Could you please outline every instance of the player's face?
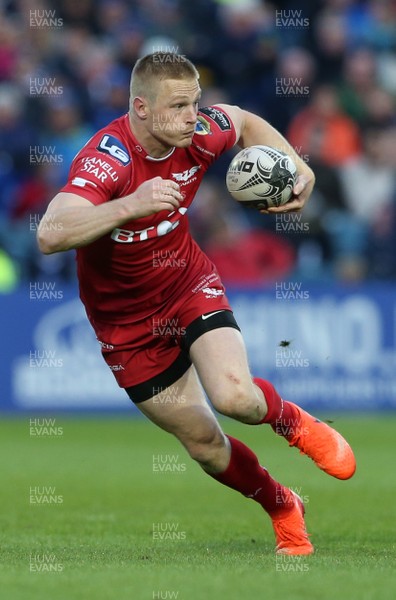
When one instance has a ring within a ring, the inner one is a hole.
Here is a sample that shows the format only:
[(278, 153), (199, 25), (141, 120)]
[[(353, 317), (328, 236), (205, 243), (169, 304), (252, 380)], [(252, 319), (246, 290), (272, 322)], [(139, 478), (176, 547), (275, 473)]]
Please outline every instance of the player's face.
[(193, 79), (177, 80), (170, 79), (160, 82), (154, 102), (150, 103), (150, 117), (148, 123), (151, 135), (164, 146), (188, 147), (191, 144), (197, 120), (198, 102), (201, 95), (201, 91), (197, 79)]

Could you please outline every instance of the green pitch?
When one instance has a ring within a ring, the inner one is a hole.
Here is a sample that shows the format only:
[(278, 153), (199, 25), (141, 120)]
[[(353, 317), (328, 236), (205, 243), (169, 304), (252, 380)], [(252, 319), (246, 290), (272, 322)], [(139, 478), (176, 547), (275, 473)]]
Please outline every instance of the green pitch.
[(324, 600), (388, 600), (396, 598), (395, 554), (395, 416), (354, 417), (341, 415), (335, 418), (335, 426), (346, 435), (357, 453), (358, 470), (352, 481), (340, 482), (322, 473), (310, 460), (291, 449), (267, 427), (249, 427), (227, 420), (222, 421), (226, 431), (248, 443), (258, 454), (275, 478), (299, 492), (306, 502), (306, 522), (317, 551), (313, 557), (275, 558), (273, 533), (269, 519), (257, 504), (222, 486), (203, 474), (174, 439), (145, 421), (128, 418), (72, 419), (60, 416), (53, 421), (31, 426), (28, 419), (0, 421), (1, 493), (0, 562), (0, 598), (7, 600), (151, 600), (155, 598), (185, 600), (251, 599)]

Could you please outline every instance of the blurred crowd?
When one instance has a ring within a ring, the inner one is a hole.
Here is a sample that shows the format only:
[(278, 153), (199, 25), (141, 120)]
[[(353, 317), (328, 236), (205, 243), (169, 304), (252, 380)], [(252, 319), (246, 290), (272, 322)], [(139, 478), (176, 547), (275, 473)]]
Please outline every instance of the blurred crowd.
[(293, 0), (282, 2), (259, 0), (192, 0), (4, 0), (0, 5), (0, 290), (6, 291), (21, 282), (51, 278), (74, 279), (74, 252), (42, 257), (36, 249), (35, 231), (46, 206), (66, 180), (71, 159), (95, 131), (127, 111), (130, 73), (138, 57), (153, 51), (175, 51), (188, 56), (199, 68), (204, 92), (202, 105), (223, 102), (237, 104), (262, 116), (283, 133), (316, 174), (317, 186), (304, 212), (292, 216), (263, 216), (250, 209), (243, 209), (229, 197), (223, 182), (231, 154), (222, 157), (210, 170), (191, 209), (190, 221), (195, 237), (217, 265), (226, 283), (253, 286), (283, 278), (352, 282), (396, 279), (396, 34), (396, 0)]

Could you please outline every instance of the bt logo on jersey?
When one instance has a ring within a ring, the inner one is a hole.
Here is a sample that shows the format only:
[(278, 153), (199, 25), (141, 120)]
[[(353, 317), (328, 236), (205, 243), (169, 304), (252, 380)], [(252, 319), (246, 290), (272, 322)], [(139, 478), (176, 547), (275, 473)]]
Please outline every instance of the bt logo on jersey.
[(111, 234), (111, 239), (120, 243), (131, 243), (159, 237), (167, 234), (174, 230), (180, 223), (180, 219), (187, 211), (187, 207), (179, 207), (178, 210), (170, 213), (167, 220), (161, 221), (158, 225), (135, 231), (125, 229), (117, 228), (114, 229)]

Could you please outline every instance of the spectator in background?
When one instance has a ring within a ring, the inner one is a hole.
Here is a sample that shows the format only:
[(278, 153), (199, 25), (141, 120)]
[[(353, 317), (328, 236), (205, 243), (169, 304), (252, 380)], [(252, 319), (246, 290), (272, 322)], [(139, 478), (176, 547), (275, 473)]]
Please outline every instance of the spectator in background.
[(12, 210), (13, 195), (20, 179), (24, 177), (29, 164), (29, 149), (35, 139), (33, 129), (30, 123), (24, 117), (25, 101), (20, 89), (15, 84), (3, 82), (0, 86), (0, 216), (7, 217)]
[(14, 193), (12, 205), (10, 208), (10, 218), (13, 220), (25, 220), (29, 222), (30, 215), (35, 214), (40, 215), (44, 213), (48, 204), (48, 200), (57, 188), (51, 184), (52, 166), (50, 161), (57, 156), (44, 153), (39, 153), (40, 147), (33, 147), (30, 158), (32, 163), (26, 177), (19, 181)]
[(137, 21), (141, 29), (142, 23), (133, 7), (122, 0), (107, 0), (99, 3), (95, 8), (96, 14), (101, 36), (104, 36), (105, 40), (111, 42), (121, 34), (136, 27)]
[(6, 81), (12, 79), (18, 60), (18, 48), (20, 33), (17, 27), (10, 20), (0, 19), (0, 81)]
[(348, 41), (347, 22), (345, 12), (337, 6), (338, 2), (328, 2), (327, 4), (318, 15), (313, 25), (315, 42), (315, 55), (320, 65), (321, 75), (323, 80), (334, 83), (338, 80), (342, 67), (345, 53), (348, 47)]
[[(377, 217), (372, 225), (368, 241), (369, 254), (368, 252), (369, 273), (371, 277), (385, 280), (396, 279), (396, 238), (395, 234), (396, 226), (396, 183), (394, 183), (393, 192), (389, 203), (385, 204), (377, 213)], [(382, 159), (387, 166), (392, 170), (393, 174), (394, 182), (396, 178), (396, 124), (383, 131), (382, 144)]]
[(106, 85), (99, 86), (100, 92), (97, 96), (96, 102), (93, 102), (92, 115), (92, 119), (95, 129), (100, 129), (116, 118), (125, 111), (125, 107), (128, 106), (129, 98), (129, 77), (124, 69), (117, 67), (113, 67), (107, 74), (106, 81)]
[[(346, 210), (329, 210), (325, 217), (324, 222), (331, 244), (334, 260), (335, 275), (342, 280), (354, 281), (363, 279), (373, 269), (371, 256), (372, 248), (368, 241), (374, 237), (378, 238), (378, 232), (388, 227), (388, 223), (393, 221), (393, 207), (396, 182), (395, 172), (389, 162), (389, 157), (386, 151), (386, 143), (387, 129), (374, 124), (366, 127), (363, 136), (363, 153), (342, 165), (338, 168), (346, 204)], [(377, 239), (378, 256), (382, 253)]]
[[(30, 26), (31, 3), (24, 0), (5, 0), (0, 7), (0, 240), (14, 259), (21, 261), (21, 276), (32, 272), (30, 235), (25, 219), (46, 201), (46, 188), (58, 187), (75, 152), (94, 130), (128, 109), (129, 72), (140, 55), (156, 50), (172, 48), (191, 56), (198, 65), (207, 95), (231, 103), (240, 103), (263, 116), (285, 135), (293, 129), (295, 148), (309, 161), (316, 174), (316, 190), (302, 217), (309, 223), (309, 232), (287, 233), (288, 240), (294, 246), (299, 270), (319, 278), (333, 272), (344, 278), (337, 266), (351, 252), (344, 244), (348, 238), (353, 248), (379, 248), (368, 257), (363, 253), (364, 273), (382, 273), (381, 277), (396, 277), (396, 271), (375, 262), (385, 250), (390, 258), (391, 239), (380, 224), (381, 218), (390, 223), (394, 200), (384, 204), (375, 222), (364, 224), (345, 197), (351, 186), (341, 182), (341, 168), (354, 169), (361, 159), (358, 128), (380, 131), (383, 145), (395, 119), (396, 73), (396, 4), (389, 0), (325, 0), (315, 3), (310, 0), (293, 0), (269, 3), (261, 0), (201, 0), (197, 3), (175, 0), (41, 0), (33, 5), (40, 10), (53, 10), (64, 24), (58, 28)], [(227, 206), (227, 226), (246, 233), (251, 230), (274, 231), (274, 221), (253, 211), (242, 211), (228, 201)], [(63, 161), (31, 170), (30, 146), (52, 146)], [(64, 91), (59, 97), (35, 96), (30, 91), (31, 81), (43, 77), (52, 78)], [(198, 198), (191, 219), (208, 242), (220, 237), (202, 217)], [(211, 171), (219, 193), (224, 196), (224, 175), (230, 156), (224, 155)], [(287, 24), (288, 10), (298, 11), (299, 18), (308, 19), (308, 26)], [(11, 228), (18, 233), (19, 255), (8, 233)], [(43, 262), (33, 268), (56, 270), (57, 265)], [(349, 239), (339, 225), (349, 222)], [(277, 92), (277, 79), (283, 83), (284, 94)], [(59, 273), (67, 274), (69, 270), (61, 267)]]
[[(271, 91), (267, 99), (271, 98), (274, 91), (273, 67), (276, 59), (280, 38), (280, 33), (276, 30), (273, 7), (257, 0), (245, 0), (241, 2), (218, 2), (219, 6), (217, 11), (218, 21), (218, 29), (208, 41), (211, 46), (211, 54), (205, 58), (210, 60), (210, 66), (214, 71), (218, 84), (225, 87), (228, 93), (236, 104), (243, 104), (247, 109), (259, 111), (263, 109), (263, 95), (268, 87)], [(203, 33), (201, 26), (201, 38)]]
[(80, 28), (85, 28), (94, 34), (98, 33), (99, 29), (97, 21), (97, 2), (94, 0), (60, 0), (60, 2), (56, 2), (57, 6), (57, 11), (63, 22), (67, 27)]
[(396, 280), (396, 239), (395, 235), (396, 225), (396, 191), (395, 189), (391, 204), (384, 207), (370, 231), (367, 243), (369, 250), (367, 254), (368, 272), (370, 279), (391, 280)]
[[(395, 104), (395, 98), (388, 92), (381, 87), (375, 86), (367, 93), (364, 99), (364, 103), (366, 110), (366, 122), (376, 126), (385, 130), (390, 128), (396, 121)], [(364, 126), (367, 123), (363, 123)]]
[(370, 225), (376, 221), (380, 213), (391, 204), (396, 183), (395, 172), (390, 163), (387, 148), (387, 128), (374, 124), (366, 126), (363, 135), (363, 146), (362, 153), (341, 165), (339, 171), (346, 201), (347, 208), (354, 217), (361, 222)]
[(312, 55), (304, 49), (299, 47), (292, 47), (280, 51), (275, 66), (275, 73), (269, 78), (263, 79), (259, 85), (258, 90), (260, 94), (261, 102), (259, 109), (274, 126), (285, 133), (292, 119), (307, 106), (314, 86), (317, 69), (316, 61)]
[(396, 49), (396, 3), (392, 0), (369, 0), (366, 2), (358, 3), (360, 14), (360, 26), (357, 30), (356, 33), (352, 32), (353, 38), (358, 42), (368, 44), (374, 51), (387, 51)]
[(62, 185), (66, 181), (69, 168), (74, 156), (92, 135), (92, 128), (83, 121), (79, 107), (74, 98), (65, 93), (57, 99), (53, 98), (49, 98), (46, 107), (46, 128), (39, 137), (40, 142), (43, 147), (53, 149), (53, 152), (61, 159), (53, 170), (52, 175), (52, 182), (55, 186)]
[(326, 165), (337, 166), (358, 155), (361, 147), (359, 131), (357, 126), (352, 119), (345, 114), (340, 107), (334, 86), (322, 84), (314, 90), (310, 104), (295, 116), (290, 125), (287, 136), (293, 147), (301, 149), (302, 153), (310, 155), (312, 153)]
[(375, 53), (367, 47), (363, 47), (356, 49), (345, 55), (342, 70), (342, 78), (338, 87), (340, 104), (341, 108), (357, 123), (362, 124), (367, 116), (367, 109), (365, 105), (365, 97), (372, 91), (376, 84), (377, 76), (377, 69)]

